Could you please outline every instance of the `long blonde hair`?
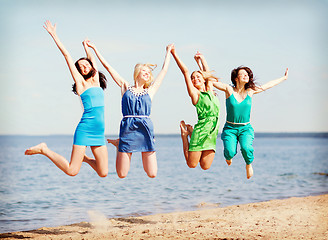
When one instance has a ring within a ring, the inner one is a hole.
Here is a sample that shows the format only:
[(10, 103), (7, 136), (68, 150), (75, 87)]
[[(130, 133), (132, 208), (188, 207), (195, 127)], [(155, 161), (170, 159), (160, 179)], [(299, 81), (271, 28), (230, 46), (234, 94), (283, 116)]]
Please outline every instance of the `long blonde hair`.
[(148, 67), (150, 70), (150, 75), (149, 80), (145, 83), (144, 88), (149, 88), (152, 83), (154, 79), (152, 72), (156, 67), (158, 65), (154, 64), (147, 63), (145, 64), (139, 63), (135, 65), (134, 72), (134, 81), (136, 81), (136, 79), (138, 76), (142, 67)]

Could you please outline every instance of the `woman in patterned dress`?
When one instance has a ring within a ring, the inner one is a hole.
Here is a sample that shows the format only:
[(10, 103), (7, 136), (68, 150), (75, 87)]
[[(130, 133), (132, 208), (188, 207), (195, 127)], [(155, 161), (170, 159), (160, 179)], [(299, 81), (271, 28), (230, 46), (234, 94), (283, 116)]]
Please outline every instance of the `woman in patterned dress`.
[(123, 118), (120, 125), (120, 132), (119, 139), (108, 139), (108, 142), (116, 146), (118, 150), (116, 160), (116, 170), (119, 177), (124, 178), (126, 177), (130, 168), (131, 157), (133, 152), (141, 152), (144, 170), (151, 179), (157, 176), (157, 163), (154, 138), (153, 125), (151, 120), (149, 117), (151, 109), (151, 102), (155, 94), (160, 86), (169, 66), (170, 58), (171, 45), (166, 46), (166, 53), (163, 67), (158, 75), (154, 80), (152, 73), (152, 67), (155, 65), (147, 64), (136, 64), (134, 72), (134, 85), (131, 86), (127, 81), (123, 79), (103, 57), (99, 52), (94, 44), (87, 42), (88, 46), (93, 49), (101, 62), (110, 74), (117, 85), (121, 88), (122, 100), (122, 110)]

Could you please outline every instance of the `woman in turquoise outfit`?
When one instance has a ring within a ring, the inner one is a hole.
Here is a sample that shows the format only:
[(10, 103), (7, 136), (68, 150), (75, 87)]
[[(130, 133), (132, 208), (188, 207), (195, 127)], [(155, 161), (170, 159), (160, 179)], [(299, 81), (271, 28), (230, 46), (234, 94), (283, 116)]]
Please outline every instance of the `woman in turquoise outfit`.
[(251, 163), (253, 162), (254, 157), (253, 153), (254, 149), (253, 150), (254, 131), (250, 123), (250, 118), (252, 99), (253, 95), (260, 93), (279, 84), (288, 78), (288, 68), (286, 71), (284, 76), (278, 79), (270, 81), (262, 86), (256, 86), (251, 68), (241, 66), (231, 71), (231, 79), (233, 86), (220, 82), (214, 82), (213, 86), (220, 90), (225, 92), (226, 98), (226, 102), (227, 116), (226, 121), (221, 137), (224, 147), (224, 154), (227, 164), (230, 166), (232, 162), (232, 158), (237, 154), (237, 145), (238, 141), (240, 144), (242, 155), (246, 163), (246, 175), (248, 179), (253, 176), (253, 171)]
[[(174, 46), (171, 51), (171, 52), (179, 67), (184, 76), (189, 96), (190, 96), (192, 103), (196, 108), (198, 117), (198, 121), (193, 129), (191, 125), (186, 125), (184, 121), (180, 121), (181, 136), (183, 144), (183, 150), (187, 165), (191, 168), (195, 168), (200, 163), (201, 168), (205, 170), (209, 169), (214, 159), (216, 148), (216, 141), (218, 133), (219, 121), (219, 100), (214, 94), (212, 84), (219, 79), (210, 74), (208, 65), (203, 55), (197, 52), (195, 59), (200, 68), (200, 71), (195, 71), (190, 75), (189, 71), (177, 54)], [(190, 142), (188, 141), (188, 137), (190, 137)]]
[[(47, 147), (46, 143), (41, 143), (26, 150), (24, 154), (28, 155), (41, 154), (47, 157), (59, 168), (68, 175), (73, 176), (77, 175), (81, 167), (83, 161), (88, 163), (97, 173), (101, 177), (106, 177), (108, 173), (108, 155), (104, 133), (105, 128), (104, 123), (104, 95), (103, 91), (106, 87), (106, 80), (105, 76), (97, 71), (95, 60), (86, 44), (86, 41), (82, 42), (88, 58), (81, 58), (74, 64), (70, 55), (59, 39), (56, 33), (56, 25), (52, 25), (50, 21), (47, 20), (44, 27), (52, 37), (64, 57), (66, 61), (74, 81), (73, 92), (80, 96), (83, 104), (84, 110), (82, 117), (75, 131), (72, 150), (71, 158), (70, 162), (60, 155), (54, 152)], [(87, 146), (90, 146), (95, 159), (86, 156), (85, 153)]]
[(108, 139), (108, 142), (116, 146), (118, 150), (116, 160), (116, 170), (119, 177), (124, 178), (126, 177), (130, 168), (131, 157), (133, 152), (141, 152), (144, 170), (151, 179), (157, 176), (157, 162), (155, 148), (153, 125), (149, 116), (151, 111), (151, 106), (152, 100), (160, 85), (168, 69), (170, 58), (169, 54), (173, 45), (167, 45), (165, 58), (163, 66), (157, 77), (153, 80), (152, 69), (153, 65), (149, 64), (136, 64), (134, 72), (134, 85), (132, 86), (117, 73), (108, 63), (99, 52), (95, 46), (88, 41), (87, 45), (93, 49), (101, 62), (110, 74), (117, 85), (121, 88), (122, 100), (122, 110), (123, 118), (120, 125), (120, 132), (119, 139), (113, 140)]

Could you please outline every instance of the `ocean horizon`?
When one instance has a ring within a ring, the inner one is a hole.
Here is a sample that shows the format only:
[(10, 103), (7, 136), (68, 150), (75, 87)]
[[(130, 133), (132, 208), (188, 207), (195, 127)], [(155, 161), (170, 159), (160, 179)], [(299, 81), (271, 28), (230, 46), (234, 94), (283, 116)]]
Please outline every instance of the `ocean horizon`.
[[(255, 132), (255, 137), (311, 137), (328, 138), (328, 132), (325, 132), (319, 131), (317, 132)], [(51, 136), (59, 136), (70, 137), (70, 135), (73, 139), (73, 134), (38, 134), (34, 135), (28, 134), (0, 134), (0, 137), (30, 137)], [(155, 133), (155, 136), (168, 137), (173, 137), (180, 136), (180, 133)], [(119, 136), (116, 134), (106, 134), (104, 135), (108, 138), (114, 138)], [(218, 135), (218, 139), (220, 139), (221, 134), (219, 131)]]

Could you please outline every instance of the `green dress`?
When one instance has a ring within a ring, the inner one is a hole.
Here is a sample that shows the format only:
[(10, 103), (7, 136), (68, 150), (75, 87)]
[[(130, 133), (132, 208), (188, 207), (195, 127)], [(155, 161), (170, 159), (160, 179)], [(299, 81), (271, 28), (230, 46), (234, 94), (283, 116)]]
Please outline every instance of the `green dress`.
[(193, 151), (216, 150), (216, 142), (218, 133), (219, 123), (219, 113), (220, 107), (218, 98), (214, 95), (212, 91), (206, 92), (200, 92), (199, 100), (195, 106), (197, 111), (198, 118), (198, 122), (194, 127), (190, 141), (189, 151)]

